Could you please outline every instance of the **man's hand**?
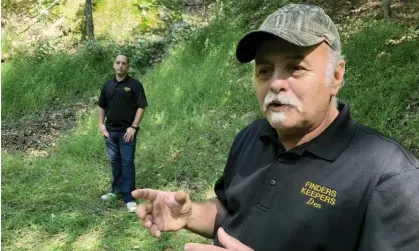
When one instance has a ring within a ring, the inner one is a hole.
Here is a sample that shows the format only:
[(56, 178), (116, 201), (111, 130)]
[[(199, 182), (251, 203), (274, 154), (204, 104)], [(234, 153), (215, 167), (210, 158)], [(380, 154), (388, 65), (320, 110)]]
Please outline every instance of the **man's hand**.
[(192, 207), (192, 203), (187, 194), (183, 191), (173, 192), (169, 192), (150, 189), (137, 189), (130, 194), (136, 199), (143, 199), (149, 201), (138, 206), (136, 213), (143, 223), (143, 226), (148, 229), (153, 237), (159, 238), (162, 231), (174, 231), (179, 230), (185, 227), (188, 221), (188, 217), (191, 215)]
[(128, 128), (127, 129), (127, 130), (124, 136), (124, 140), (127, 142), (129, 142), (133, 140), (135, 136), (136, 131), (137, 130), (131, 127), (130, 127)]
[(185, 245), (184, 250), (187, 251), (224, 251), (228, 250), (235, 251), (253, 251), (253, 249), (245, 245), (238, 240), (229, 235), (220, 227), (217, 232), (218, 239), (220, 242), (225, 248), (222, 248), (211, 245), (207, 245), (194, 243), (189, 243)]
[(109, 137), (109, 134), (107, 130), (106, 131), (106, 126), (103, 124), (99, 124), (99, 130), (102, 135), (107, 138)]

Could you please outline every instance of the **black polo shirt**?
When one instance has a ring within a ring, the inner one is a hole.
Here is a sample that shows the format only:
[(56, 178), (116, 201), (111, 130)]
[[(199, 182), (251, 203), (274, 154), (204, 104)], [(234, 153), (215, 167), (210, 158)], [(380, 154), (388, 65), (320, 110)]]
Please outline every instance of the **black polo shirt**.
[(99, 98), (98, 105), (105, 110), (106, 121), (105, 124), (108, 131), (119, 131), (124, 132), (127, 128), (131, 126), (135, 118), (136, 112), (139, 108), (145, 108), (148, 106), (146, 97), (143, 86), (139, 81), (128, 76), (123, 81), (118, 82), (115, 77), (104, 84)]
[[(310, 142), (290, 150), (286, 151), (279, 141), (276, 132), (265, 119), (255, 121), (237, 135), (232, 146), (223, 175), (215, 184), (215, 193), (227, 210), (227, 214), (221, 226), (231, 235), (257, 251), (262, 250), (288, 251), (323, 250), (339, 251), (354, 250), (419, 250), (419, 162), (414, 156), (396, 142), (365, 126), (358, 124), (351, 119), (348, 106), (340, 102), (338, 117), (322, 134)], [(216, 238), (215, 244), (220, 245)]]

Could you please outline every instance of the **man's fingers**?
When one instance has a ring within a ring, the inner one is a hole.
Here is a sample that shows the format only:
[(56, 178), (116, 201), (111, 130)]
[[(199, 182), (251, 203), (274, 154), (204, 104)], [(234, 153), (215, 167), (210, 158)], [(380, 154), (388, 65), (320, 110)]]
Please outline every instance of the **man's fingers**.
[(215, 246), (209, 245), (200, 244), (194, 243), (189, 243), (184, 246), (184, 251), (219, 251), (226, 250)]
[(152, 201), (156, 199), (158, 192), (157, 190), (149, 189), (139, 189), (132, 191), (131, 194), (135, 199), (142, 199)]
[(182, 191), (177, 191), (175, 194), (175, 199), (177, 203), (181, 204), (185, 204), (187, 200), (187, 196), (186, 192)]
[(146, 213), (149, 214), (152, 212), (153, 207), (152, 203), (145, 203), (145, 205)]
[(244, 251), (252, 251), (254, 250), (245, 245), (238, 240), (231, 236), (226, 233), (223, 228), (220, 227), (217, 232), (218, 239), (219, 241), (225, 248), (230, 249)]
[(127, 131), (124, 135), (124, 141), (129, 142), (131, 142), (133, 140), (134, 136), (134, 134), (130, 133)]
[(152, 203), (146, 202), (148, 203), (141, 204), (137, 209), (137, 215), (141, 220), (145, 220), (146, 215), (151, 213), (152, 209), (153, 208)]
[(161, 234), (160, 230), (158, 229), (157, 225), (153, 224), (152, 225), (149, 230), (150, 234), (154, 237), (156, 238), (160, 238)]
[(109, 137), (109, 135), (107, 131), (105, 130), (101, 130), (100, 133), (105, 137)]
[(102, 135), (106, 137), (109, 137), (109, 134), (107, 130), (106, 131), (106, 127), (99, 126), (99, 130)]
[(151, 214), (147, 214), (149, 215), (146, 215), (144, 220), (143, 222), (143, 226), (148, 229), (152, 226), (152, 218)]

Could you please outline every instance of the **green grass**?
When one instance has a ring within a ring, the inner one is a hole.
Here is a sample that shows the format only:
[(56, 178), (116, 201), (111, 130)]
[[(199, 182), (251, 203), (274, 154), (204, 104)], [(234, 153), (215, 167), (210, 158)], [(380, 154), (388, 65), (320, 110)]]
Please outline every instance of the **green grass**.
[(45, 109), (51, 106), (63, 106), (78, 100), (86, 98), (99, 91), (105, 80), (112, 76), (112, 59), (109, 52), (105, 51), (98, 46), (94, 47), (98, 50), (93, 53), (86, 48), (85, 52), (81, 52), (73, 56), (63, 53), (49, 54), (40, 52), (32, 57), (17, 57), (3, 65), (2, 74), (2, 117), (8, 119), (19, 118), (26, 115), (29, 115), (35, 111)]
[[(419, 150), (419, 136), (416, 131), (419, 120), (419, 105), (417, 101), (419, 97), (419, 40), (413, 40), (394, 45), (387, 44), (390, 39), (400, 38), (404, 33), (408, 32), (408, 28), (389, 22), (371, 20), (364, 23), (364, 29), (349, 40), (344, 42), (344, 50), (346, 55), (347, 65), (346, 79), (347, 83), (342, 90), (341, 97), (351, 105), (353, 117), (358, 121), (379, 130), (385, 134), (395, 138), (418, 154)], [(385, 56), (378, 56), (384, 52)]]
[[(147, 110), (141, 128), (135, 161), (137, 170), (137, 187), (148, 187), (173, 190), (182, 189), (189, 191), (195, 201), (213, 196), (212, 186), (221, 173), (232, 141), (237, 132), (256, 117), (260, 116), (251, 81), (251, 65), (238, 65), (234, 59), (234, 46), (242, 32), (230, 27), (226, 21), (214, 23), (202, 30), (190, 41), (172, 48), (166, 61), (152, 69), (142, 78), (150, 106)], [(2, 248), (12, 250), (182, 250), (184, 244), (191, 241), (204, 243), (209, 241), (185, 231), (164, 234), (160, 240), (153, 239), (140, 226), (135, 216), (128, 214), (122, 201), (102, 202), (98, 197), (109, 188), (110, 170), (103, 139), (98, 133), (95, 106), (89, 116), (79, 120), (77, 127), (65, 134), (55, 149), (47, 149), (48, 157), (38, 157), (29, 153), (2, 153)], [(418, 79), (418, 41), (410, 41), (395, 45), (386, 45), (386, 40), (397, 38), (407, 32), (407, 28), (392, 22), (377, 22), (367, 21), (361, 30), (344, 43), (344, 50), (347, 57), (347, 82), (339, 97), (351, 104), (354, 118), (395, 137), (414, 150), (419, 150), (417, 130), (419, 104), (412, 102), (419, 98)], [(3, 102), (8, 102), (6, 108), (9, 113), (27, 105), (25, 99), (18, 101), (5, 96)], [(49, 78), (37, 76), (39, 89), (46, 89), (42, 81), (56, 76), (58, 67), (50, 64), (58, 61), (43, 64), (51, 69)], [(69, 57), (65, 67), (80, 67), (82, 74), (83, 64), (72, 62)], [(94, 81), (91, 73), (79, 77), (83, 82)], [(25, 95), (30, 84), (21, 82), (22, 89), (19, 95)], [(388, 57), (376, 58), (381, 51), (388, 52)], [(4, 89), (17, 84), (8, 82)], [(104, 68), (102, 76), (109, 74)]]
[(134, 44), (119, 45), (115, 43), (109, 43), (102, 41), (96, 42), (88, 42), (78, 47), (78, 51), (73, 56), (63, 52), (56, 52), (48, 47), (48, 44), (40, 44), (33, 55), (27, 55), (21, 54), (13, 57), (13, 59), (2, 65), (2, 118), (8, 121), (31, 116), (37, 111), (42, 111), (51, 107), (63, 107), (97, 96), (105, 81), (113, 77), (113, 59), (119, 53), (129, 54), (131, 71), (134, 75), (145, 71), (149, 66), (151, 57), (159, 51), (164, 51), (164, 45), (160, 42), (141, 42)]

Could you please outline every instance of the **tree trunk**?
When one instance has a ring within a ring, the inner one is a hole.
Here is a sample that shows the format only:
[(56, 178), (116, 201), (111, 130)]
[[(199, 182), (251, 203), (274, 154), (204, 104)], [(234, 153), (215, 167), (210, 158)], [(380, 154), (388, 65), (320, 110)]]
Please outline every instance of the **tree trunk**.
[(391, 10), (390, 8), (391, 0), (382, 0), (382, 5), (383, 17), (386, 18), (390, 18), (391, 16)]
[(94, 29), (93, 22), (92, 5), (92, 0), (86, 0), (85, 8), (86, 12), (86, 21), (87, 33), (89, 40), (94, 40)]

